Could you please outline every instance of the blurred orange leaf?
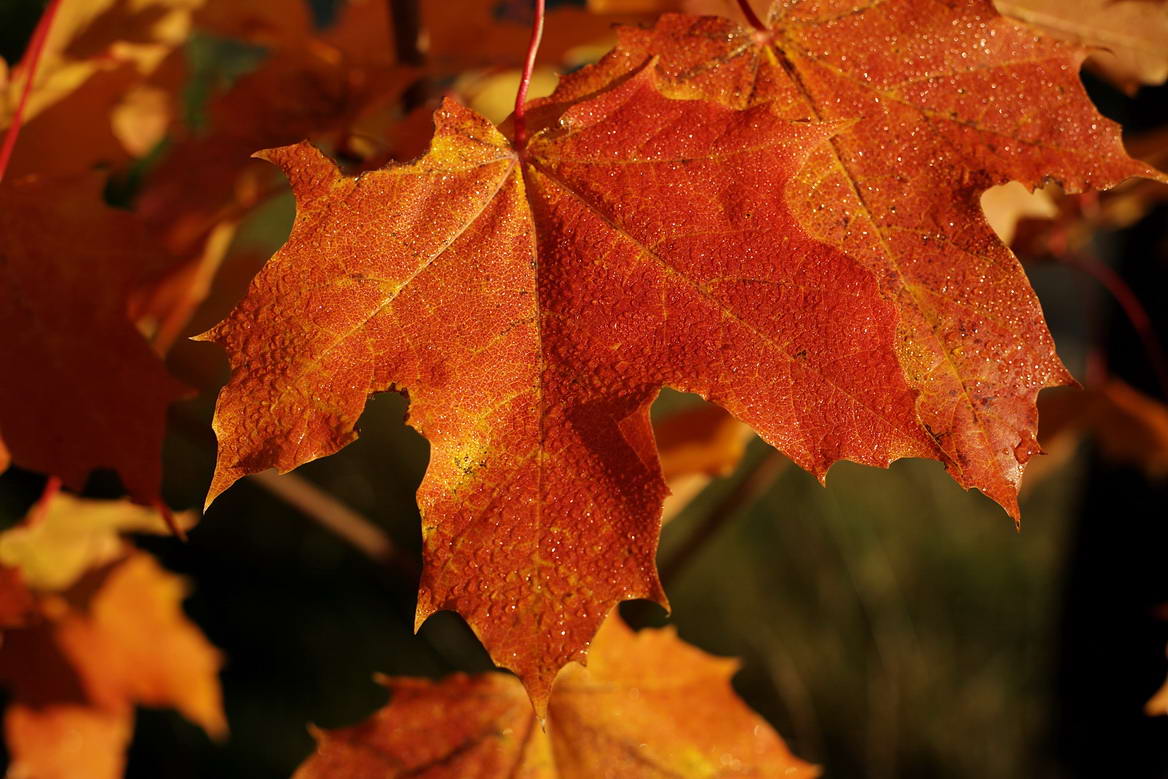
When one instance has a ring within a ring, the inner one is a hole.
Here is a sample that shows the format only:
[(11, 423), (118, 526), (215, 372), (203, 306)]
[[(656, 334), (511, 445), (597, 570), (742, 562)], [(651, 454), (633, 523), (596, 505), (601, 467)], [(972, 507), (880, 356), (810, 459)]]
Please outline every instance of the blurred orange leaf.
[(0, 646), (0, 676), (12, 697), (5, 719), (12, 775), (41, 779), (115, 779), (121, 776), (124, 750), (133, 729), (133, 706), (172, 706), (217, 738), (226, 733), (217, 675), (222, 658), (181, 611), (186, 588), (180, 579), (161, 569), (148, 554), (137, 552), (119, 537), (118, 532), (167, 532), (160, 514), (119, 501), (90, 501), (57, 494), (40, 517), (0, 534), (0, 557), (5, 563), (6, 585), (0, 592), (6, 611), (18, 597), (27, 603), (20, 624), (5, 631)]
[[(172, 531), (156, 509), (133, 505), (127, 501), (92, 500), (61, 493), (52, 498), (36, 520), (18, 525), (0, 534), (0, 564), (20, 570), (23, 584), (36, 591), (50, 592), (63, 590), (73, 585), (85, 572), (124, 556), (128, 549), (120, 534), (129, 532), (169, 535)], [(175, 516), (177, 524), (184, 530), (192, 527), (197, 519), (192, 511)]]
[(657, 443), (663, 476), (670, 491), (663, 504), (663, 521), (668, 522), (716, 477), (729, 474), (740, 461), (753, 434), (750, 428), (719, 407), (706, 404), (682, 410), (668, 416), (654, 424), (654, 435)]
[(1143, 84), (1160, 84), (1168, 77), (1168, 4), (1162, 0), (994, 0), (994, 5), (1001, 13), (1030, 25), (1047, 34), (1091, 48), (1091, 61), (1101, 72), (1120, 86), (1133, 90)]
[[(175, 114), (185, 70), (183, 58), (175, 54), (190, 32), (192, 14), (203, 0), (61, 0), (37, 65), (35, 82), (24, 112), (25, 127), (6, 174), (11, 177), (29, 174), (58, 175), (83, 173), (98, 165), (119, 165), (147, 153), (160, 141)], [(0, 131), (9, 126), (27, 81), (25, 62), (13, 67), (6, 82), (0, 79)], [(85, 122), (85, 132), (78, 133), (78, 118)]]
[(1064, 439), (1085, 435), (1095, 441), (1103, 456), (1117, 463), (1139, 467), (1151, 478), (1168, 477), (1168, 405), (1146, 395), (1120, 380), (1114, 378), (1099, 387), (1080, 390), (1069, 389), (1051, 393), (1041, 402), (1043, 441), (1044, 448)]

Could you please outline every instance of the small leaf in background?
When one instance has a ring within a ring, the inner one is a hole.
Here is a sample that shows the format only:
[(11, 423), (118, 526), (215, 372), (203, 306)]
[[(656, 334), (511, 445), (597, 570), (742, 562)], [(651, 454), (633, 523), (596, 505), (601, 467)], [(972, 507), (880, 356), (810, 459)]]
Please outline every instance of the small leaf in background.
[(435, 779), (475, 776), (481, 779), (592, 779), (596, 777), (684, 777), (691, 779), (722, 777), (815, 777), (819, 770), (793, 756), (779, 736), (737, 698), (730, 685), (737, 661), (713, 657), (678, 640), (672, 628), (632, 631), (614, 614), (605, 621), (590, 649), (586, 668), (575, 663), (563, 669), (552, 690), (545, 723), (538, 722), (519, 681), (505, 674), (455, 675), (440, 682), (390, 678), (383, 680), (392, 693), (390, 703), (365, 722), (349, 728), (317, 732), (317, 752), (297, 772), (294, 779), (377, 779), (406, 776)]
[(1043, 422), (1040, 439), (1044, 447), (1060, 452), (1064, 449), (1072, 450), (1082, 438), (1087, 437), (1095, 443), (1103, 457), (1115, 463), (1140, 468), (1150, 479), (1161, 479), (1168, 475), (1168, 405), (1137, 390), (1121, 380), (1113, 379), (1096, 388), (1059, 390), (1051, 393), (1040, 404)]
[(1057, 188), (1053, 185), (1032, 191), (1020, 183), (1013, 181), (990, 188), (981, 194), (980, 202), (986, 221), (1004, 245), (1011, 245), (1020, 222), (1029, 219), (1052, 219), (1060, 213), (1056, 202)]
[(1132, 92), (1142, 84), (1162, 84), (1168, 75), (1168, 4), (1162, 0), (993, 0), (995, 7), (1003, 14), (1028, 24), (1046, 34), (1090, 48), (1090, 63), (1116, 84)]
[(668, 522), (716, 477), (728, 475), (740, 461), (753, 434), (750, 428), (719, 407), (706, 404), (680, 410), (654, 423), (654, 433), (663, 475), (670, 491), (663, 504), (662, 522)]
[[(122, 501), (90, 501), (57, 494), (39, 517), (0, 534), (0, 558), (4, 561), (2, 590), (5, 615), (22, 598), (23, 613), (15, 626), (5, 630), (0, 643), (0, 678), (11, 695), (5, 723), (11, 775), (40, 779), (116, 779), (122, 775), (125, 749), (133, 732), (134, 706), (173, 707), (216, 739), (226, 735), (218, 676), (222, 658), (180, 608), (187, 591), (182, 580), (160, 568), (151, 556), (135, 550), (117, 535), (121, 532), (168, 532), (160, 514)], [(183, 516), (185, 524), (193, 524), (193, 517)]]
[[(178, 112), (179, 94), (186, 71), (179, 50), (190, 32), (193, 13), (204, 0), (141, 0), (132, 3), (109, 0), (61, 0), (37, 65), (35, 82), (24, 112), (25, 127), (7, 171), (9, 178), (27, 174), (56, 175), (81, 173), (99, 165), (121, 165), (153, 148)], [(7, 82), (0, 81), (0, 130), (9, 126), (26, 84), (25, 64), (12, 65)], [(85, 132), (78, 132), (79, 117), (83, 118)]]
[[(124, 555), (127, 547), (121, 533), (145, 533), (169, 535), (172, 531), (157, 510), (135, 505), (127, 501), (94, 500), (78, 498), (63, 493), (54, 496), (37, 520), (18, 525), (0, 534), (0, 564), (20, 570), (23, 584), (36, 591), (60, 591), (71, 586), (87, 571), (108, 563)], [(192, 511), (175, 515), (178, 526), (184, 530), (194, 527), (197, 518)]]

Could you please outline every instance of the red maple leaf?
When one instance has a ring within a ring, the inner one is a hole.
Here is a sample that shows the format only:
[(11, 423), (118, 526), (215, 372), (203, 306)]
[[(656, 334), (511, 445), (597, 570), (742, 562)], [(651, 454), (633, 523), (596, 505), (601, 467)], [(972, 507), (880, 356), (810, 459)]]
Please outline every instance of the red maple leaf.
[(142, 227), (130, 214), (106, 207), (101, 200), (102, 177), (95, 175), (67, 183), (24, 179), (0, 183), (0, 327), (6, 334), (0, 345), (0, 434), (14, 464), (60, 477), (69, 486), (80, 491), (93, 468), (113, 468), (127, 491), (137, 502), (154, 503), (159, 499), (162, 444), (168, 405), (186, 391), (171, 375), (127, 317), (127, 298), (152, 252)]
[(909, 385), (918, 393), (917, 411), (943, 454), (949, 472), (962, 486), (979, 488), (1018, 518), (1017, 489), (1025, 463), (1037, 451), (1035, 397), (1041, 388), (1074, 382), (1055, 354), (1039, 305), (1017, 260), (986, 225), (978, 200), (982, 191), (1013, 179), (1033, 188), (1053, 178), (1069, 192), (1110, 187), (1131, 176), (1160, 177), (1153, 169), (1126, 156), (1117, 125), (1097, 113), (1077, 79), (1085, 50), (1040, 36), (1026, 26), (999, 16), (987, 0), (789, 0), (774, 3), (764, 29), (745, 29), (729, 19), (668, 14), (653, 29), (621, 28), (618, 47), (595, 66), (568, 77), (542, 109), (553, 115), (561, 106), (634, 71), (651, 57), (663, 90), (673, 97), (710, 99), (736, 108), (765, 104), (787, 119), (852, 121), (817, 150), (790, 189), (789, 199), (798, 222), (812, 235), (840, 248), (873, 273), (900, 314), (896, 351)]

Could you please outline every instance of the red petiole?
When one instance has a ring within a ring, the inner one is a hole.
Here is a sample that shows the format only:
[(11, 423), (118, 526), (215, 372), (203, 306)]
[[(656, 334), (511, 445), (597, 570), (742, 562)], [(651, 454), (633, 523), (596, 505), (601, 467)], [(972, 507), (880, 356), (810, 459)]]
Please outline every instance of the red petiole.
[(37, 67), (54, 18), (60, 4), (60, 0), (50, 0), (43, 13), (34, 31), (27, 49), (20, 63), (20, 68), (25, 74), (25, 84), (18, 104), (6, 133), (0, 146), (0, 181), (4, 176), (23, 122), (23, 117), (35, 80)]
[(525, 118), (525, 104), (543, 31), (545, 12), (545, 0), (535, 0), (532, 33), (517, 93), (514, 112), (514, 138), (516, 147), (523, 150), (527, 141), (527, 130)]

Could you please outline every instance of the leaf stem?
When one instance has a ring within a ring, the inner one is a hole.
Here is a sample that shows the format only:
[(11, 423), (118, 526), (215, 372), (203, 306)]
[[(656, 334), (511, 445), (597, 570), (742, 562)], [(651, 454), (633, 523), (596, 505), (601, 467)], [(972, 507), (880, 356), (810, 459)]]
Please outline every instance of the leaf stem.
[(526, 58), (517, 92), (514, 113), (514, 134), (516, 146), (521, 150), (525, 147), (527, 140), (527, 132), (525, 112), (525, 104), (543, 31), (545, 12), (545, 0), (535, 0), (533, 25)]
[(4, 176), (23, 122), (23, 116), (34, 85), (37, 67), (54, 18), (60, 4), (60, 0), (50, 0), (37, 24), (20, 64), (21, 69), (25, 71), (26, 80), (19, 102), (0, 146), (0, 181)]
[(738, 0), (739, 7), (742, 13), (752, 28), (759, 32), (769, 32), (769, 29), (759, 16), (751, 4), (750, 0)]

